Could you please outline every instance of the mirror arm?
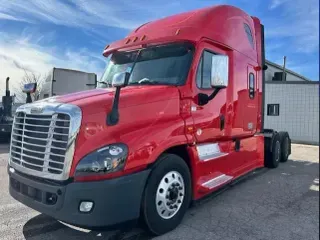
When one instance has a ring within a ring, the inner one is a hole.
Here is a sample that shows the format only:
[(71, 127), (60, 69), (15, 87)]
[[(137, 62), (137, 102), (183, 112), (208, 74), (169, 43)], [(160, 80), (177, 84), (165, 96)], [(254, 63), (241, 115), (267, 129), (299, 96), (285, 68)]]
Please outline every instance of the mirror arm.
[(198, 94), (198, 105), (202, 106), (205, 105), (215, 97), (221, 89), (222, 88), (215, 88), (215, 89), (212, 94), (208, 96), (207, 94), (201, 93)]
[(208, 97), (208, 101), (211, 101), (218, 93), (221, 89), (222, 88), (215, 88), (215, 89), (211, 95), (209, 96)]
[(116, 87), (115, 96), (113, 102), (112, 108), (110, 112), (108, 113), (107, 118), (107, 125), (112, 126), (117, 124), (119, 120), (119, 113), (118, 109), (119, 101), (120, 91), (121, 87)]
[(31, 93), (27, 93), (26, 103), (32, 103)]

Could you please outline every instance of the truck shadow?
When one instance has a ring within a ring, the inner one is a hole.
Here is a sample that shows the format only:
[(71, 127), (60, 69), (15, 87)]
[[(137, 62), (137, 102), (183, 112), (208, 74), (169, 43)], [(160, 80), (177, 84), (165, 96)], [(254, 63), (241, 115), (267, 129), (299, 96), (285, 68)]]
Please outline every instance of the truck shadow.
[(43, 214), (40, 214), (29, 220), (24, 226), (23, 229), (23, 234), (26, 239), (40, 240), (41, 239), (75, 239), (79, 240), (83, 239), (95, 239), (118, 240), (142, 240), (151, 239), (151, 236), (145, 231), (141, 228), (133, 228), (124, 230), (104, 231), (91, 231), (87, 232), (73, 229), (65, 225), (50, 217)]
[[(29, 220), (23, 227), (23, 234), (26, 240), (57, 239), (75, 239), (79, 240), (84, 239), (130, 240), (137, 240), (152, 239), (152, 236), (139, 227), (127, 230), (103, 231), (96, 231), (84, 232), (72, 229), (62, 224), (54, 219), (43, 214), (41, 214)], [(271, 176), (276, 177), (275, 181), (289, 181), (285, 179), (295, 175), (298, 177), (302, 174), (306, 185), (311, 186), (317, 189), (312, 189), (312, 187), (305, 192), (304, 195), (310, 195), (314, 196), (319, 194), (319, 167), (319, 163), (300, 160), (290, 160), (286, 163), (282, 164), (276, 169), (269, 170), (265, 168), (258, 170), (237, 182), (235, 185), (252, 184), (259, 182), (267, 185), (269, 183), (265, 180)], [(206, 210), (208, 206), (207, 204), (219, 204), (222, 198), (232, 195), (233, 187), (234, 185), (231, 186), (222, 191), (220, 197), (216, 199), (217, 194), (212, 194), (203, 200), (192, 206), (186, 214), (181, 226), (190, 226), (194, 221), (199, 222), (201, 217)], [(174, 235), (176, 232), (183, 231), (178, 227), (177, 229), (168, 234), (168, 235), (174, 239)], [(223, 191), (227, 191), (230, 193), (225, 195), (224, 196)], [(211, 226), (214, 228), (219, 226)], [(254, 182), (250, 180), (255, 179)]]

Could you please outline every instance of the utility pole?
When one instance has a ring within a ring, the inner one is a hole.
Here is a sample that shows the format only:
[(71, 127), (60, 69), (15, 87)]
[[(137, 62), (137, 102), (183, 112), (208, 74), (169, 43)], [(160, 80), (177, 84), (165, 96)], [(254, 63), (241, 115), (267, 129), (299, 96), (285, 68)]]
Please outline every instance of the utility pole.
[(283, 81), (287, 80), (285, 79), (286, 75), (285, 72), (286, 74), (285, 70), (286, 72), (285, 67), (286, 69), (286, 56), (284, 56), (283, 65), (282, 80)]

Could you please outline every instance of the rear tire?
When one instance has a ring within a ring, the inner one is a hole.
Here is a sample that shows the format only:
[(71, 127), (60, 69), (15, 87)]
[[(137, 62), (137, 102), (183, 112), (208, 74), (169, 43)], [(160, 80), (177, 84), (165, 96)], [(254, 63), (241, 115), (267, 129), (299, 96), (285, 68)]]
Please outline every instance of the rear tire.
[(155, 235), (161, 235), (174, 229), (180, 224), (189, 206), (191, 198), (191, 178), (189, 168), (183, 159), (176, 155), (172, 154), (163, 154), (158, 160), (147, 181), (142, 202), (142, 216), (145, 224), (150, 232)]
[(290, 140), (289, 136), (287, 132), (279, 132), (280, 139), (281, 145), (281, 155), (280, 162), (287, 162), (288, 158), (290, 154)]
[[(281, 157), (281, 144), (280, 137), (279, 133), (275, 133), (275, 134), (273, 137), (273, 141), (269, 138), (266, 139), (266, 144), (265, 149), (266, 147), (265, 156), (265, 166), (269, 168), (277, 168), (279, 164)], [(270, 148), (270, 144), (272, 144), (271, 149)]]

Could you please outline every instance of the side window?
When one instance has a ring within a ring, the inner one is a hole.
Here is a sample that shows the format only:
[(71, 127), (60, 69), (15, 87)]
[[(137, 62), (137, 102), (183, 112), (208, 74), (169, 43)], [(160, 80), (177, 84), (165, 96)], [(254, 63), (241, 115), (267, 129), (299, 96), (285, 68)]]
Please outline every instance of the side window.
[(253, 73), (250, 73), (249, 76), (249, 95), (250, 99), (253, 99), (255, 94), (255, 78)]
[(197, 69), (197, 85), (198, 87), (203, 89), (207, 89), (211, 88), (211, 81), (210, 83), (211, 77), (212, 60), (212, 56), (214, 56), (215, 55), (209, 52), (205, 51), (204, 51)]
[(254, 42), (252, 33), (250, 28), (249, 25), (248, 26), (245, 22), (244, 25), (244, 27), (246, 34), (248, 38), (248, 40), (250, 43), (252, 47), (253, 49), (254, 47)]
[(270, 116), (279, 116), (279, 104), (268, 104), (267, 107), (267, 115)]
[(211, 83), (211, 79), (216, 78), (221, 80), (225, 82), (227, 82), (228, 78), (228, 62), (226, 58), (225, 61), (221, 60), (222, 55), (218, 55), (207, 51), (204, 51), (200, 60), (197, 71), (196, 80), (198, 88), (203, 89), (210, 89), (212, 88)]

